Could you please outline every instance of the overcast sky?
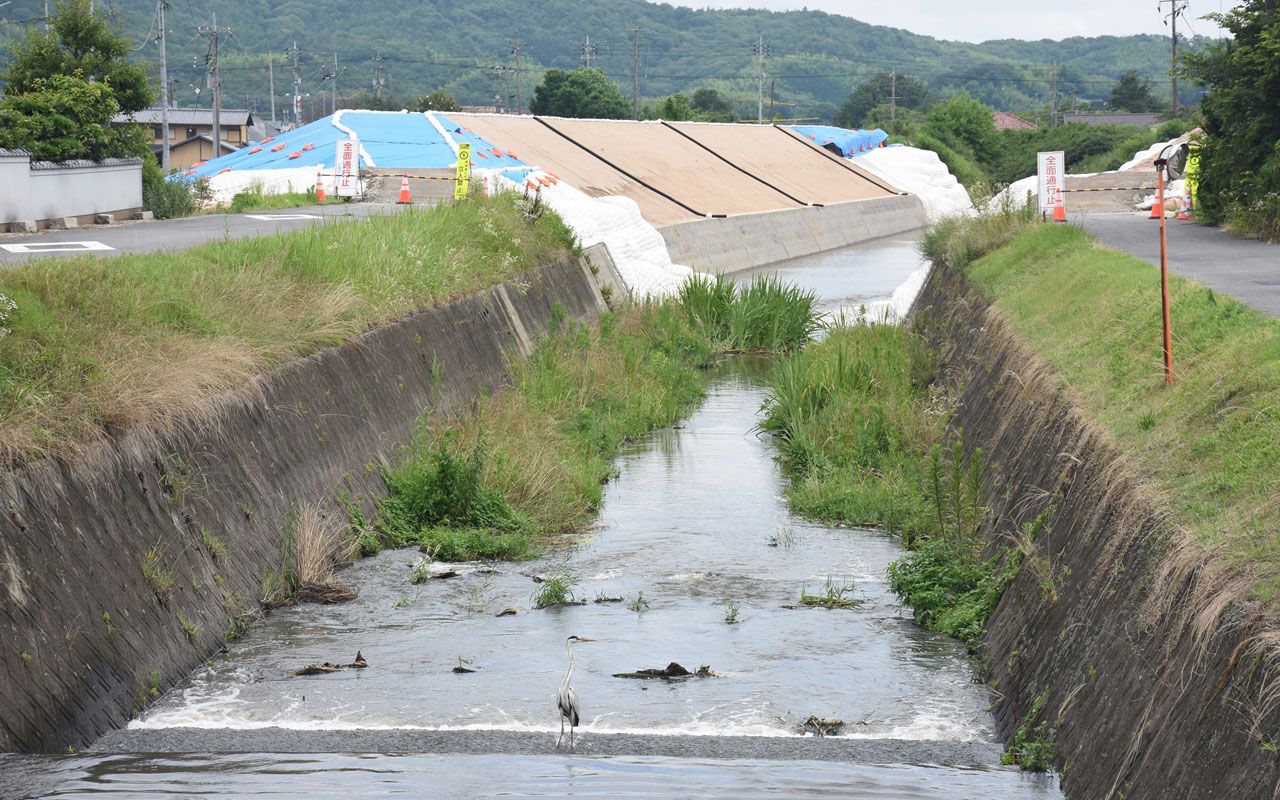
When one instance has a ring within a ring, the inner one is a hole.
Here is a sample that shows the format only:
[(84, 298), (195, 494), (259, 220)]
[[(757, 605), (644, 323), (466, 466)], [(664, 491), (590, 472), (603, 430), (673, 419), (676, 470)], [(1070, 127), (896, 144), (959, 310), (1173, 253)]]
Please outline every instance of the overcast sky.
[[(1154, 0), (971, 0), (961, 3), (954, 0), (718, 0), (665, 0), (681, 5), (699, 8), (764, 8), (775, 10), (813, 9), (850, 16), (869, 23), (901, 28), (938, 38), (976, 42), (1004, 38), (1034, 39), (1145, 33), (1168, 33)], [(1228, 9), (1237, 4), (1232, 0), (1191, 0), (1185, 16), (1193, 33), (1217, 36), (1217, 27), (1199, 17), (1205, 14)], [(1179, 21), (1179, 34), (1187, 31)]]

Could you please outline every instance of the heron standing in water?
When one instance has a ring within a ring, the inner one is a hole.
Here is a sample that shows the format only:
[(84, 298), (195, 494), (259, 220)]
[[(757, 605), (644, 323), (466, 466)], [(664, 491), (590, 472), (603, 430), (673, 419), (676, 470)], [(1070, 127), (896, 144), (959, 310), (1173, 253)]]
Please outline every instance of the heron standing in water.
[(573, 645), (577, 643), (586, 643), (596, 641), (592, 638), (573, 635), (567, 638), (566, 645), (568, 656), (568, 668), (557, 694), (557, 703), (561, 719), (561, 728), (559, 737), (556, 744), (556, 749), (560, 748), (564, 735), (564, 725), (567, 718), (569, 725), (570, 747), (574, 748), (574, 728), (580, 723), (580, 710), (576, 693), (570, 684), (574, 666)]

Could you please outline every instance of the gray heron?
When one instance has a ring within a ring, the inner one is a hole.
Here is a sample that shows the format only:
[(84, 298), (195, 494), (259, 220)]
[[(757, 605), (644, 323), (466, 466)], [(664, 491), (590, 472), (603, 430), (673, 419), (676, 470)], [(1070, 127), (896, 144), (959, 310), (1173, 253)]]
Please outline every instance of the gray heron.
[(560, 714), (561, 729), (556, 745), (557, 750), (561, 745), (564, 735), (564, 725), (567, 718), (569, 725), (570, 747), (574, 748), (574, 728), (580, 723), (580, 709), (576, 693), (570, 684), (574, 666), (573, 645), (577, 643), (587, 643), (596, 641), (591, 638), (572, 635), (566, 639), (566, 648), (568, 656), (568, 668), (557, 693), (557, 703)]

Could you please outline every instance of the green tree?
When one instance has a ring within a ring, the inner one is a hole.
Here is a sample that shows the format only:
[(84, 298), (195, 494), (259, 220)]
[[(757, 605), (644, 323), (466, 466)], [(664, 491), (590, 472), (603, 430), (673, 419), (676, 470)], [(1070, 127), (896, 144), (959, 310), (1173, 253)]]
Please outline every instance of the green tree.
[(47, 33), (31, 27), (23, 40), (14, 45), (12, 62), (3, 77), (6, 96), (15, 96), (48, 89), (40, 82), (55, 76), (76, 76), (84, 81), (104, 83), (109, 89), (121, 113), (131, 114), (150, 105), (156, 96), (143, 65), (124, 60), (133, 50), (132, 42), (118, 31), (102, 16), (90, 10), (90, 0), (61, 0)]
[(995, 162), (1000, 154), (1000, 140), (994, 126), (993, 110), (966, 93), (962, 92), (941, 103), (934, 105), (928, 113), (924, 126), (926, 132), (967, 153), (985, 167)]
[(402, 99), (388, 95), (377, 95), (367, 90), (362, 90), (351, 95), (343, 97), (339, 103), (342, 108), (389, 111), (398, 111), (407, 107), (406, 103)]
[(460, 111), (462, 107), (455, 99), (441, 89), (437, 89), (431, 93), (418, 97), (412, 105), (412, 109), (420, 112), (429, 111), (440, 111), (447, 112)]
[(1132, 69), (1125, 72), (1113, 87), (1111, 91), (1109, 104), (1114, 110), (1132, 112), (1149, 112), (1161, 110), (1163, 105), (1152, 93), (1150, 80), (1140, 76), (1137, 70)]
[(833, 119), (835, 125), (848, 128), (857, 128), (862, 126), (873, 109), (881, 105), (889, 105), (896, 93), (898, 109), (928, 110), (934, 99), (927, 86), (919, 80), (906, 75), (900, 75), (895, 78), (891, 73), (879, 73), (860, 85), (851, 93)]
[(725, 122), (735, 121), (732, 104), (715, 89), (703, 87), (694, 91), (690, 103), (693, 109), (698, 112), (699, 118), (706, 121)]
[(676, 94), (666, 98), (657, 108), (657, 118), (668, 121), (680, 121), (691, 120), (695, 118), (695, 113), (688, 98), (681, 94)]
[(542, 81), (536, 88), (529, 107), (533, 114), (567, 117), (613, 119), (629, 118), (631, 114), (631, 105), (622, 94), (618, 86), (597, 68), (578, 68), (570, 71), (552, 69), (546, 72)]
[(1182, 74), (1209, 87), (1201, 105), (1204, 135), (1200, 150), (1200, 172), (1197, 196), (1201, 216), (1211, 222), (1234, 221), (1263, 235), (1280, 236), (1280, 15), (1273, 0), (1247, 0), (1229, 13), (1209, 15), (1232, 35), (1228, 38), (1182, 57)]

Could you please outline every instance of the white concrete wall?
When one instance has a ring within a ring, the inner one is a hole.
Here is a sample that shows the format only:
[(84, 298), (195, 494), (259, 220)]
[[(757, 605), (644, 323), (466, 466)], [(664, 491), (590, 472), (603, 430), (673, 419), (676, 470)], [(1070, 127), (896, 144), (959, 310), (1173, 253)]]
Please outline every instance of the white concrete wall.
[(77, 161), (59, 163), (41, 162), (31, 163), (27, 155), (19, 151), (0, 151), (0, 224), (25, 220), (45, 220), (56, 218), (138, 209), (142, 207), (141, 161), (137, 159), (111, 159), (100, 163)]
[(830, 205), (700, 220), (659, 228), (674, 263), (686, 265), (700, 272), (730, 273), (921, 228), (928, 224), (919, 198), (910, 194)]

